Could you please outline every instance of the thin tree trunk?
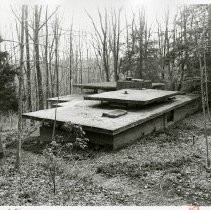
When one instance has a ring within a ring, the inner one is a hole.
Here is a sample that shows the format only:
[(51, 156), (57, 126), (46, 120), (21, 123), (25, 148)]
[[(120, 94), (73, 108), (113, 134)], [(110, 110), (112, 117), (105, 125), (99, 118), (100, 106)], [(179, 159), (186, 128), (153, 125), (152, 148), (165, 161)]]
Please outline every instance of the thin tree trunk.
[(110, 67), (109, 62), (110, 52), (108, 48), (109, 42), (108, 38), (109, 36), (108, 19), (107, 11), (105, 8), (104, 20), (102, 20), (102, 15), (98, 9), (98, 14), (100, 22), (100, 30), (98, 30), (94, 21), (92, 17), (87, 13), (88, 16), (92, 22), (95, 32), (97, 36), (98, 48), (98, 53), (102, 60), (102, 64), (106, 77), (106, 79), (107, 83), (110, 79)]
[(87, 83), (89, 83), (89, 75), (90, 77), (89, 72), (89, 50), (87, 46), (87, 55), (86, 53), (87, 57), (86, 55), (87, 59), (86, 57), (87, 63)]
[(139, 47), (139, 57), (138, 64), (136, 68), (136, 77), (138, 78), (142, 78), (143, 76), (143, 37), (144, 29), (145, 19), (145, 15), (142, 10), (141, 12), (139, 9), (139, 35), (138, 33), (139, 39), (139, 43), (138, 41)]
[(32, 110), (31, 93), (31, 75), (30, 58), (29, 42), (29, 38), (28, 21), (28, 5), (26, 5), (25, 8), (25, 32), (26, 48), (26, 63), (27, 71), (26, 69), (27, 86), (27, 109), (30, 113)]
[[(211, 58), (211, 4), (209, 4), (208, 7), (208, 42), (209, 48), (208, 49), (209, 55)], [(211, 70), (209, 70), (208, 75), (209, 80), (211, 80)]]
[(56, 82), (56, 96), (59, 96), (59, 74), (58, 59), (58, 17), (56, 17), (55, 24), (54, 34), (55, 42), (55, 50), (54, 48), (55, 52), (54, 50), (55, 54), (55, 66)]
[[(1, 133), (0, 134), (0, 159), (3, 159), (5, 155), (4, 152), (2, 141), (1, 137)], [(1, 132), (1, 128), (0, 131)]]
[(211, 119), (209, 107), (209, 103), (208, 90), (208, 86), (207, 81), (208, 77), (207, 72), (206, 55), (206, 48), (204, 48), (204, 56), (203, 54), (204, 60), (204, 71), (205, 83), (205, 87), (206, 101), (207, 112), (209, 121), (211, 121)]
[(72, 26), (71, 24), (70, 37), (70, 43), (69, 48), (70, 46), (69, 55), (69, 82), (70, 82), (69, 86), (70, 90), (69, 93), (72, 94), (72, 78), (73, 80), (72, 75), (72, 63), (73, 55), (72, 50), (73, 52), (72, 45)]
[(18, 78), (19, 80), (19, 91), (18, 110), (18, 131), (17, 148), (16, 159), (15, 168), (18, 170), (20, 170), (21, 154), (22, 135), (22, 110), (23, 112), (22, 108), (23, 90), (23, 64), (24, 46), (24, 13), (25, 7), (23, 4), (22, 9), (21, 27), (20, 48), (20, 66)]
[(210, 168), (211, 164), (211, 162), (209, 156), (209, 145), (207, 133), (207, 127), (206, 116), (205, 105), (206, 107), (205, 102), (205, 97), (204, 93), (205, 95), (203, 84), (204, 83), (203, 74), (204, 73), (203, 70), (200, 54), (200, 52), (198, 56), (199, 58), (200, 69), (201, 83), (201, 94), (202, 106), (203, 110), (204, 124), (204, 135), (206, 143), (206, 153), (207, 163), (207, 167)]
[(42, 75), (40, 66), (40, 62), (39, 45), (39, 20), (38, 7), (39, 6), (35, 5), (35, 22), (34, 37), (34, 41), (35, 59), (35, 63), (37, 74), (38, 89), (39, 101), (39, 110), (44, 109), (44, 99), (43, 95), (42, 80)]
[[(52, 97), (54, 96), (54, 82), (53, 78), (52, 65), (53, 51), (53, 44), (54, 42), (52, 42), (51, 47), (49, 54), (49, 66), (48, 64), (49, 70), (50, 84), (51, 84), (50, 87), (51, 88), (49, 96)], [(54, 41), (54, 39), (52, 40)]]
[(46, 9), (46, 24), (45, 28), (46, 32), (45, 47), (45, 64), (46, 70), (45, 68), (46, 72), (46, 108), (48, 108), (48, 103), (47, 99), (49, 98), (49, 75), (48, 60), (48, 20), (47, 22), (48, 18), (48, 6)]

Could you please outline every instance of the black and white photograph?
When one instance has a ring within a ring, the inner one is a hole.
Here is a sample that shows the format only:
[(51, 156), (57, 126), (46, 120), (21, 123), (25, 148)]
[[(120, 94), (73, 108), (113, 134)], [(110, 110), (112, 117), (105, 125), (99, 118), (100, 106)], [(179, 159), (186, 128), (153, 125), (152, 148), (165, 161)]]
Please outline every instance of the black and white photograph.
[[(0, 0), (0, 209), (7, 206), (6, 210), (21, 210), (21, 207), (83, 207), (151, 207), (186, 207), (190, 210), (211, 206), (211, 1), (177, 0)], [(19, 206), (19, 208), (9, 208), (9, 206)]]

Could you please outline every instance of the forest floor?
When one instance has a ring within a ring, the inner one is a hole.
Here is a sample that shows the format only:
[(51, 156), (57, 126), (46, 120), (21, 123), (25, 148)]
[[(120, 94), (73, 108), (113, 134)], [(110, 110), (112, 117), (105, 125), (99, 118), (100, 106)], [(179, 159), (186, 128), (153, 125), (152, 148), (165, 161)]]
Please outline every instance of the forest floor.
[[(14, 170), (15, 154), (15, 148), (7, 148), (6, 153), (6, 157), (0, 171), (0, 205), (109, 205), (211, 205), (211, 176), (205, 172), (206, 156), (205, 141), (203, 135), (203, 118), (202, 113), (196, 113), (166, 130), (149, 135), (134, 143), (121, 149), (115, 151), (111, 151), (105, 148), (90, 148), (84, 151), (80, 150), (72, 152), (71, 157), (67, 157), (59, 161), (60, 169), (57, 174), (56, 179), (56, 193), (54, 196), (52, 183), (49, 177), (49, 174), (45, 167), (45, 158), (42, 153), (42, 147), (38, 146), (37, 141), (37, 137), (33, 137), (27, 140), (23, 145), (21, 170), (19, 174)], [(208, 135), (211, 136), (211, 123), (208, 126)], [(193, 136), (195, 136), (195, 144), (193, 144)]]

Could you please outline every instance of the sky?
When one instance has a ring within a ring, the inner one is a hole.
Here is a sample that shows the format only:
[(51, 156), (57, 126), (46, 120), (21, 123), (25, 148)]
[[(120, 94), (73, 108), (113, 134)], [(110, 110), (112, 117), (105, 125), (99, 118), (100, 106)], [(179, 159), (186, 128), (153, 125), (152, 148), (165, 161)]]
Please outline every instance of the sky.
[[(11, 7), (13, 7), (17, 14), (20, 14), (20, 8), (22, 4), (27, 4), (32, 7), (36, 4), (46, 6), (47, 4), (51, 12), (55, 10), (56, 6), (60, 5), (59, 12), (62, 17), (62, 28), (69, 29), (73, 18), (73, 24), (74, 30), (82, 30), (90, 32), (93, 30), (93, 27), (90, 20), (87, 16), (86, 11), (92, 16), (95, 21), (98, 21), (97, 9), (103, 10), (105, 8), (123, 8), (123, 12), (122, 14), (126, 13), (128, 18), (129, 22), (132, 15), (131, 11), (136, 11), (138, 7), (144, 7), (146, 12), (147, 22), (151, 25), (156, 25), (156, 19), (163, 22), (165, 12), (169, 7), (170, 17), (174, 18), (173, 17), (177, 10), (177, 6), (183, 4), (188, 4), (211, 3), (211, 0), (0, 0), (0, 34), (4, 37), (11, 36), (11, 30), (15, 33), (15, 19), (14, 15), (11, 10)], [(123, 14), (122, 21), (124, 23), (124, 16)]]
[(176, 11), (177, 5), (184, 3), (190, 4), (191, 3), (211, 3), (211, 0), (151, 0), (0, 0), (0, 29), (2, 34), (6, 29), (10, 29), (12, 23), (14, 23), (14, 16), (11, 10), (11, 6), (18, 10), (19, 6), (23, 4), (28, 4), (32, 6), (35, 4), (48, 5), (52, 10), (58, 5), (60, 5), (60, 13), (63, 14), (63, 27), (69, 27), (73, 16), (74, 26), (82, 29), (83, 30), (91, 30), (91, 25), (90, 21), (87, 17), (85, 10), (92, 15), (93, 19), (97, 19), (97, 8), (101, 9), (105, 7), (110, 8), (108, 7), (117, 8), (123, 7), (124, 11), (130, 16), (132, 10), (136, 10), (138, 6), (139, 7), (144, 7), (146, 11), (148, 22), (153, 23), (156, 18), (161, 19), (164, 15), (165, 11), (169, 6), (170, 15), (173, 15)]

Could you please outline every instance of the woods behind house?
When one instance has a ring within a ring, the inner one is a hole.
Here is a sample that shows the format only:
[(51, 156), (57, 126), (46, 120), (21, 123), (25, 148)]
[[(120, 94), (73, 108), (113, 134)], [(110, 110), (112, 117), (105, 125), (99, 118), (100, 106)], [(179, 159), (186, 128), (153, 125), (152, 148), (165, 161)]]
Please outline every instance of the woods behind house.
[[(149, 24), (146, 17), (146, 11), (140, 8), (132, 11), (132, 15), (125, 12), (124, 8), (110, 8), (98, 9), (97, 19), (92, 17), (92, 14), (85, 11), (87, 17), (90, 21), (93, 28), (92, 32), (78, 30), (73, 21), (70, 23), (69, 28), (62, 28), (62, 18), (60, 14), (61, 8), (58, 7), (50, 11), (48, 7), (38, 6), (30, 7), (24, 4), (21, 8), (12, 7), (16, 31), (12, 33), (12, 39), (9, 39), (5, 36), (1, 35), (1, 82), (0, 84), (4, 86), (1, 90), (1, 103), (6, 103), (6, 105), (1, 105), (1, 109), (10, 104), (9, 109), (15, 109), (17, 102), (11, 103), (9, 101), (14, 99), (14, 87), (23, 104), (23, 111), (26, 112), (46, 108), (47, 106), (46, 99), (54, 96), (71, 94), (80, 90), (73, 88), (73, 84), (107, 81), (116, 81), (127, 76), (131, 76), (137, 78), (149, 79), (155, 82), (164, 82), (169, 90), (180, 90), (187, 89), (190, 91), (194, 91), (194, 86), (189, 84), (191, 80), (200, 76), (199, 65), (199, 56), (202, 60), (202, 64), (207, 66), (209, 79), (211, 74), (209, 70), (211, 63), (210, 55), (211, 29), (211, 5), (195, 5), (179, 6), (176, 15), (172, 18), (168, 10), (163, 12), (163, 21), (157, 20)], [(10, 100), (3, 100), (9, 96)], [(10, 98), (8, 92), (8, 88), (10, 91)]]

